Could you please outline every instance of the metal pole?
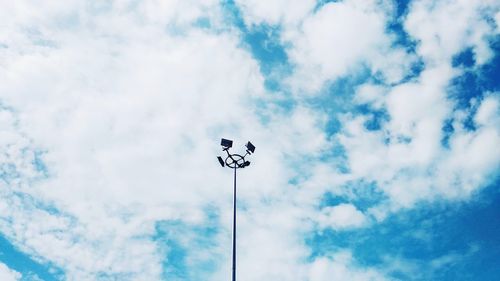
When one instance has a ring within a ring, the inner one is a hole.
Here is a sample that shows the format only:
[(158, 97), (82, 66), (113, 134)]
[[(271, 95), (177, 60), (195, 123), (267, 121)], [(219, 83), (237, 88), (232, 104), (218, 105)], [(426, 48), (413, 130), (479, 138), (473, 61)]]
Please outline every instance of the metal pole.
[(234, 171), (234, 180), (233, 201), (233, 242), (232, 261), (232, 281), (236, 281), (236, 169), (237, 169), (235, 164)]

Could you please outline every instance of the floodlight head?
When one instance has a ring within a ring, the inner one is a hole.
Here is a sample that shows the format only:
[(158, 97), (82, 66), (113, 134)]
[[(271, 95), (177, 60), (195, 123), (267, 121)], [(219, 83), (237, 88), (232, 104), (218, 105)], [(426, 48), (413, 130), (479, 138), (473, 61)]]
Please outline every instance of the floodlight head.
[(255, 149), (255, 147), (250, 141), (246, 144), (247, 150), (248, 152), (253, 153), (254, 153)]
[(221, 146), (222, 146), (227, 149), (232, 147), (233, 141), (231, 140), (226, 139), (222, 138), (221, 141)]
[(219, 156), (217, 157), (219, 162), (222, 167), (226, 166), (225, 165), (224, 160), (223, 161), (222, 157)]
[(243, 167), (246, 167), (250, 165), (250, 161), (245, 161), (243, 165)]

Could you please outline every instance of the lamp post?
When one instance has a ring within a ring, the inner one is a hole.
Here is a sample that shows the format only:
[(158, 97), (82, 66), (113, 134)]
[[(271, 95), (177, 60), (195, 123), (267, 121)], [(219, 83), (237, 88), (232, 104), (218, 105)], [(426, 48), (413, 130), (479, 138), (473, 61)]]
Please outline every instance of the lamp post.
[(232, 154), (228, 151), (232, 146), (233, 140), (223, 139), (221, 141), (221, 145), (226, 153), (226, 158), (224, 159), (220, 156), (217, 157), (219, 162), (222, 167), (227, 167), (233, 169), (234, 173), (233, 200), (233, 225), (232, 248), (232, 281), (236, 281), (236, 203), (236, 173), (237, 169), (248, 167), (250, 165), (250, 161), (245, 160), (245, 157), (252, 154), (255, 150), (255, 146), (249, 141), (246, 145), (246, 152), (243, 156), (237, 153)]

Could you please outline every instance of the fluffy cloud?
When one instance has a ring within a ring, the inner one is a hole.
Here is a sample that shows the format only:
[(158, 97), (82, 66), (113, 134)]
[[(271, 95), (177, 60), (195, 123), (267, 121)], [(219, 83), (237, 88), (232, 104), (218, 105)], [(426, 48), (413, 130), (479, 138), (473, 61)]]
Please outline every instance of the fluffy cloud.
[[(489, 95), (483, 100), (475, 101), (478, 109), (473, 118), (478, 126), (476, 132), (464, 128), (465, 116), (474, 115), (474, 109), (455, 111), (455, 101), (449, 98), (448, 87), (453, 78), (461, 74), (460, 70), (451, 67), (451, 58), (465, 48), (473, 47), (476, 53), (477, 64), (481, 64), (488, 60), (489, 45), (486, 39), (494, 33), (484, 17), (494, 9), (495, 4), (488, 2), (481, 3), (477, 1), (468, 2), (460, 1), (443, 2), (436, 6), (424, 1), (414, 3), (405, 22), (405, 26), (414, 37), (419, 39), (418, 52), (426, 62), (426, 68), (419, 76), (417, 80), (390, 87), (367, 85), (360, 86), (355, 97), (356, 103), (369, 105), (374, 109), (387, 111), (389, 121), (383, 122), (381, 130), (368, 130), (364, 125), (369, 116), (354, 116), (347, 114), (344, 118), (344, 132), (339, 136), (339, 140), (347, 150), (349, 166), (353, 174), (368, 181), (373, 180), (392, 200), (395, 205), (408, 207), (421, 200), (433, 200), (437, 198), (464, 198), (477, 189), (488, 184), (492, 179), (499, 164), (499, 155), (494, 143), (498, 141), (498, 125), (496, 104), (497, 94)], [(462, 19), (459, 24), (447, 24), (440, 22), (452, 19), (439, 13), (451, 13)], [(456, 120), (453, 124), (454, 133), (448, 137), (442, 129), (449, 119)], [(442, 142), (444, 138), (449, 138), (449, 147), (445, 147)]]
[[(249, 106), (264, 92), (263, 80), (252, 57), (238, 46), (238, 38), (233, 33), (219, 33), (187, 24), (191, 19), (163, 18), (148, 10), (155, 6), (153, 2), (144, 2), (134, 9), (122, 3), (100, 7), (61, 6), (49, 7), (37, 17), (20, 17), (20, 13), (37, 13), (32, 6), (16, 6), (10, 20), (14, 26), (26, 25), (36, 30), (34, 39), (32, 32), (8, 28), (18, 36), (4, 39), (6, 47), (2, 49), (1, 101), (15, 110), (3, 110), (2, 133), (16, 137), (1, 139), (5, 142), (5, 155), (2, 164), (26, 172), (16, 179), (16, 184), (4, 185), (2, 231), (24, 251), (45, 262), (51, 262), (64, 269), (68, 280), (96, 280), (104, 273), (109, 276), (126, 275), (132, 280), (159, 280), (164, 272), (159, 244), (152, 240), (157, 222), (178, 220), (195, 227), (209, 222), (204, 208), (212, 206), (221, 211), (222, 230), (230, 230), (230, 187), (222, 183), (230, 180), (214, 163), (218, 138), (224, 136), (252, 140), (257, 145), (258, 155), (268, 155), (261, 160), (257, 157), (247, 175), (242, 173), (241, 195), (253, 209), (259, 210), (254, 216), (264, 218), (269, 210), (261, 200), (283, 195), (290, 167), (283, 165), (283, 158), (316, 154), (326, 143), (318, 124), (321, 117), (306, 108), (295, 108), (290, 116), (283, 114), (270, 115), (267, 130), (260, 125), (259, 118)], [(280, 228), (282, 236), (293, 231), (299, 220), (293, 216), (273, 225), (265, 224), (251, 230), (262, 234), (253, 247), (243, 235), (241, 260), (255, 261), (254, 250), (266, 248), (266, 237), (274, 241), (277, 234), (271, 230)], [(292, 278), (294, 273), (289, 271), (289, 264), (295, 264), (306, 251), (302, 246), (290, 256), (286, 250), (298, 240), (283, 240), (280, 250), (270, 252), (269, 258), (280, 262), (280, 273)], [(68, 15), (80, 20), (73, 24), (60, 26), (56, 19)], [(218, 262), (229, 261), (229, 252), (221, 252)], [(196, 259), (200, 249), (188, 249), (189, 256)], [(219, 245), (226, 245), (226, 237), (215, 236)], [(33, 160), (36, 155), (39, 162), (44, 167), (38, 167)], [(262, 276), (269, 276), (277, 273), (264, 271)], [(14, 192), (22, 188), (21, 197)], [(214, 280), (221, 280), (215, 272)], [(242, 229), (247, 226), (242, 218)], [(206, 17), (213, 18), (211, 10)]]
[[(301, 32), (290, 38), (293, 43), (289, 53), (291, 60), (298, 66), (297, 75), (291, 78), (293, 84), (299, 83), (298, 90), (317, 91), (325, 81), (339, 77), (355, 70), (358, 65), (373, 56), (386, 43), (385, 26), (386, 15), (385, 11), (373, 2), (346, 1), (330, 3), (324, 6), (316, 13), (305, 20), (302, 26)], [(364, 36), (357, 36), (363, 31)]]
[(290, 86), (298, 92), (314, 93), (322, 89), (325, 83), (334, 81), (339, 78), (358, 73), (368, 67), (372, 73), (376, 73), (389, 84), (396, 83), (403, 79), (407, 72), (416, 61), (416, 57), (403, 49), (396, 46), (394, 35), (387, 32), (388, 24), (393, 18), (395, 7), (389, 1), (353, 1), (332, 2), (324, 5), (314, 14), (304, 19), (299, 29), (294, 32), (290, 31), (284, 34), (284, 39), (290, 46), (288, 54), (296, 67), (296, 72), (289, 79)]
[(6, 281), (16, 281), (20, 280), (21, 276), (21, 274), (15, 271), (10, 269), (5, 265), (1, 263), (0, 264), (0, 279)]
[(390, 280), (374, 268), (359, 268), (354, 265), (352, 255), (350, 252), (340, 252), (331, 257), (327, 257), (316, 259), (311, 267), (308, 280), (315, 281), (338, 280), (354, 280), (358, 281), (371, 280), (375, 281)]
[(367, 220), (363, 213), (357, 209), (354, 205), (344, 203), (331, 207), (327, 207), (322, 210), (322, 216), (320, 216), (318, 220), (321, 227), (325, 228), (342, 229), (354, 228), (362, 226), (367, 222)]
[[(245, 52), (237, 47), (238, 41), (230, 34), (215, 34), (194, 27), (191, 31), (179, 29), (179, 24), (196, 18), (170, 19), (177, 24), (172, 35), (166, 29), (168, 23), (145, 11), (150, 18), (138, 16), (119, 3), (102, 9), (98, 13), (92, 7), (66, 6), (45, 7), (39, 18), (21, 17), (15, 12), (38, 13), (35, 6), (22, 7), (22, 3), (14, 8), (10, 21), (36, 30), (37, 41), (30, 32), (16, 31), (17, 36), (5, 41), (6, 48), (2, 48), (2, 103), (16, 109), (3, 112), (2, 133), (18, 137), (2, 138), (5, 143), (3, 164), (25, 174), (15, 178), (19, 187), (11, 183), (2, 190), (13, 190), (4, 194), (2, 202), (15, 201), (2, 216), (12, 223), (3, 223), (2, 231), (19, 244), (23, 250), (64, 267), (70, 280), (95, 280), (100, 273), (129, 275), (142, 280), (158, 280), (162, 273), (161, 258), (154, 242), (143, 237), (155, 236), (155, 221), (180, 219), (193, 223), (201, 223), (204, 219), (202, 209), (214, 200), (224, 204), (221, 193), (230, 198), (229, 190), (217, 183), (223, 182), (222, 173), (212, 169), (193, 177), (193, 170), (213, 162), (214, 146), (222, 132), (232, 136), (248, 135), (256, 122), (245, 106), (245, 98), (262, 92), (261, 78), (256, 65)], [(31, 159), (26, 157), (26, 144), (34, 151), (42, 151), (47, 176), (33, 179), (37, 171)], [(24, 186), (23, 193), (42, 202), (50, 202), (59, 212), (54, 214), (16, 196), (13, 191)], [(74, 17), (82, 21), (71, 27), (58, 26), (57, 19), (73, 11), (79, 12)], [(155, 3), (145, 2), (136, 11), (143, 11)], [(210, 183), (204, 183), (207, 178), (215, 179)], [(186, 193), (184, 186), (193, 187)]]
[[(188, 279), (224, 280), (230, 267), (231, 193), (231, 172), (219, 168), (214, 157), (221, 152), (216, 145), (220, 136), (242, 141), (250, 139), (258, 146), (250, 168), (238, 173), (240, 202), (238, 254), (241, 280), (330, 280), (332, 276), (347, 280), (386, 280), (384, 270), (360, 266), (349, 251), (313, 258), (303, 236), (319, 227), (341, 231), (366, 226), (371, 215), (380, 219), (391, 210), (413, 206), (416, 202), (441, 198), (463, 198), (487, 183), (500, 159), (495, 144), (499, 142), (498, 93), (492, 93), (476, 101), (473, 109), (455, 110), (446, 92), (449, 81), (461, 73), (449, 63), (454, 54), (467, 47), (473, 47), (480, 65), (489, 59), (487, 39), (493, 29), (477, 15), (491, 11), (489, 4), (446, 2), (474, 28), (459, 24), (448, 36), (446, 28), (437, 28), (433, 36), (427, 36), (425, 17), (439, 25), (445, 5), (426, 6), (426, 1), (412, 5), (404, 25), (410, 35), (419, 41), (416, 55), (393, 46), (393, 36), (385, 29), (394, 8), (386, 1), (362, 1), (352, 0), (316, 6), (312, 1), (276, 1), (266, 4), (237, 1), (247, 25), (269, 24), (283, 27), (281, 40), (293, 66), (284, 84), (292, 93), (269, 93), (256, 60), (241, 45), (241, 33), (228, 25), (218, 1), (117, 1), (98, 4), (75, 2), (41, 5), (27, 1), (2, 2), (0, 12), (4, 23), (0, 29), (0, 231), (20, 249), (42, 263), (62, 268), (67, 280), (96, 280), (119, 277), (128, 280), (154, 280), (182, 278), (170, 275), (169, 267), (185, 265)], [(298, 98), (305, 92), (319, 96), (325, 83), (358, 71), (361, 65), (381, 74), (386, 84), (368, 83), (359, 87), (352, 103), (387, 112), (389, 119), (376, 131), (365, 128), (368, 115), (353, 112), (342, 114), (340, 131), (333, 135), (325, 129), (333, 117)], [(352, 202), (318, 208), (325, 193), (354, 198), (344, 186), (359, 180), (371, 182), (389, 198), (390, 205), (381, 204), (363, 213)], [(418, 55), (426, 61), (425, 70), (411, 81), (401, 81)], [(340, 173), (336, 162), (322, 157), (342, 145), (347, 169)], [(452, 118), (454, 131), (443, 148), (443, 122)], [(465, 116), (470, 116), (478, 129), (471, 131), (463, 125)], [(175, 261), (176, 246), (186, 259)], [(183, 226), (182, 231), (168, 231), (176, 223)], [(442, 47), (436, 38), (445, 38), (450, 44)], [(283, 96), (290, 107), (277, 105)], [(211, 242), (203, 239), (210, 232)]]
[(431, 1), (417, 1), (412, 3), (411, 10), (405, 22), (405, 28), (411, 35), (419, 41), (418, 53), (424, 57), (427, 63), (434, 64), (449, 60), (452, 56), (466, 47), (472, 47), (475, 53), (477, 63), (480, 64), (487, 62), (493, 54), (489, 47), (488, 40), (496, 28), (488, 22), (499, 8), (499, 4), (495, 1), (467, 1), (458, 0), (454, 1), (442, 1), (438, 3)]
[(453, 115), (452, 107), (446, 97), (445, 87), (451, 73), (449, 68), (425, 70), (419, 83), (406, 83), (394, 88), (383, 98), (390, 120), (378, 131), (372, 131), (365, 128), (366, 117), (358, 117), (345, 120), (345, 130), (338, 138), (347, 150), (350, 171), (358, 177), (375, 181), (398, 206), (412, 206), (416, 201), (431, 199), (438, 197), (458, 198), (467, 196), (474, 190), (487, 184), (495, 172), (500, 156), (495, 144), (498, 140), (497, 97), (492, 95), (482, 101), (474, 118), (480, 126), (476, 131), (467, 131), (459, 120), (454, 124), (455, 132), (449, 139), (449, 148), (443, 147), (442, 141), (445, 136), (442, 128), (447, 118)]
[(271, 25), (283, 24), (286, 28), (289, 25), (295, 25), (299, 23), (312, 11), (316, 4), (316, 2), (311, 0), (296, 0), (290, 1), (278, 0), (266, 1), (266, 2), (251, 0), (253, 1), (245, 1), (237, 0), (236, 2), (242, 11), (246, 25), (254, 25), (263, 23)]

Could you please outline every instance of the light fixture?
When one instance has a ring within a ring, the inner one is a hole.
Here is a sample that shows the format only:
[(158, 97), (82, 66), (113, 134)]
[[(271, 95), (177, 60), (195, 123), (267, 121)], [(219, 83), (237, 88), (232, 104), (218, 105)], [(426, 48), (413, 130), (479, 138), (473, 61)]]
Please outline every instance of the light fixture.
[(250, 153), (248, 154), (254, 153), (255, 149), (255, 147), (249, 140), (247, 144), (246, 143), (247, 151), (248, 152)]
[(222, 167), (226, 166), (225, 165), (224, 161), (221, 156), (219, 156), (217, 157), (219, 162)]
[(231, 140), (226, 139), (222, 138), (221, 141), (221, 146), (222, 146), (226, 149), (228, 149), (232, 147), (232, 145), (233, 141)]

